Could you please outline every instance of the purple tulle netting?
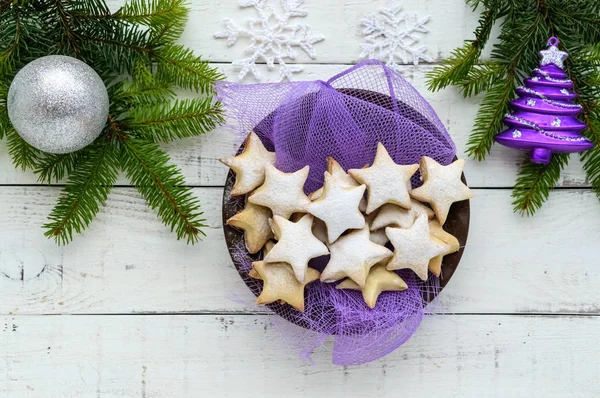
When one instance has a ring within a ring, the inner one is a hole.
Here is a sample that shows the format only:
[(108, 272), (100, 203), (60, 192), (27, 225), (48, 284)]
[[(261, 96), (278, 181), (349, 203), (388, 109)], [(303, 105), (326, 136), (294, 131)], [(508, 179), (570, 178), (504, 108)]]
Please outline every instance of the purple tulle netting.
[[(227, 82), (217, 84), (218, 99), (226, 106), (230, 117), (236, 121), (240, 138), (254, 130), (269, 150), (276, 152), (277, 168), (287, 172), (295, 171), (309, 164), (310, 172), (305, 188), (307, 194), (322, 187), (327, 156), (333, 157), (346, 169), (362, 167), (373, 162), (378, 142), (382, 142), (393, 159), (400, 164), (415, 164), (426, 154), (442, 164), (450, 164), (456, 153), (455, 146), (443, 125), (427, 101), (402, 77), (378, 61), (367, 60), (325, 81), (317, 81), (246, 85)], [(272, 304), (268, 307), (278, 315), (273, 320), (285, 339), (301, 357), (310, 360), (310, 354), (329, 336), (334, 336), (333, 364), (354, 365), (372, 361), (393, 351), (409, 339), (420, 324), (428, 301), (439, 292), (439, 280), (433, 276), (426, 282), (421, 281), (408, 269), (398, 273), (408, 284), (408, 289), (401, 292), (385, 292), (381, 294), (374, 309), (367, 308), (360, 292), (335, 289), (335, 284), (313, 283), (306, 287), (305, 312), (300, 312), (287, 305)], [(256, 257), (249, 255), (242, 244), (233, 249), (232, 256), (241, 273), (247, 273)], [(244, 277), (252, 292), (260, 292), (263, 282)], [(227, 200), (242, 208), (244, 198), (230, 198), (226, 191)], [(326, 263), (326, 258), (309, 264), (321, 271)], [(413, 187), (420, 184), (419, 175), (413, 179)]]

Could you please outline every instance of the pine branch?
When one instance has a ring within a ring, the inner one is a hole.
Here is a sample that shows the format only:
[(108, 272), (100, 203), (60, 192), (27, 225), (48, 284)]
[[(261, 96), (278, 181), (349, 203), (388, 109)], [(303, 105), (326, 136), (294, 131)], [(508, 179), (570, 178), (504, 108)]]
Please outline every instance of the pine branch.
[[(479, 20), (479, 25), (475, 32), (475, 40), (466, 40), (463, 46), (454, 50), (450, 58), (443, 60), (442, 65), (435, 68), (431, 72), (427, 74), (428, 84), (428, 89), (432, 91), (437, 91), (453, 84), (460, 84), (466, 77), (478, 60), (485, 45), (488, 39), (492, 28), (496, 20), (501, 17), (502, 13), (500, 8), (496, 6), (497, 1), (493, 1), (489, 8), (484, 11)], [(472, 5), (477, 8), (479, 1), (475, 1)]]
[(155, 58), (158, 62), (157, 69), (157, 79), (160, 81), (168, 81), (179, 87), (186, 89), (192, 89), (198, 92), (205, 93), (212, 93), (213, 89), (213, 83), (217, 80), (223, 80), (223, 75), (213, 68), (205, 61), (195, 55), (191, 50), (179, 45), (168, 45), (161, 48), (159, 53), (155, 54)]
[(131, 78), (124, 81), (121, 84), (113, 86), (109, 93), (115, 105), (121, 107), (124, 112), (129, 112), (130, 108), (135, 105), (153, 105), (169, 101), (175, 99), (176, 95), (168, 83), (156, 82), (155, 78), (147, 64), (138, 60), (133, 71)]
[(131, 181), (146, 199), (150, 207), (158, 210), (158, 215), (165, 225), (169, 226), (172, 232), (175, 231), (178, 239), (187, 239), (188, 243), (194, 243), (198, 241), (201, 235), (205, 235), (201, 228), (206, 227), (198, 201), (193, 197), (191, 189), (183, 186), (185, 180), (176, 166), (168, 164), (170, 158), (160, 148), (157, 144), (151, 141), (133, 138), (123, 141), (123, 153), (121, 159), (122, 167)]
[[(119, 18), (128, 22), (144, 24), (154, 30), (158, 30), (162, 28), (166, 25), (175, 30), (180, 34), (187, 20), (188, 14), (188, 10), (185, 5), (187, 0), (131, 0), (120, 9), (115, 15)], [(178, 37), (169, 37), (169, 39), (176, 40)]]
[(25, 170), (29, 168), (33, 169), (42, 155), (42, 152), (34, 148), (21, 138), (14, 128), (11, 125), (9, 129), (4, 132), (8, 140), (8, 145), (9, 153), (13, 160), (15, 167)]
[(156, 83), (156, 84), (149, 86), (124, 85), (111, 96), (113, 103), (124, 108), (124, 111), (129, 111), (132, 105), (154, 105), (162, 102), (169, 101), (175, 98), (175, 94), (168, 84), (162, 83)]
[(489, 90), (484, 97), (477, 114), (474, 127), (467, 144), (467, 154), (474, 157), (478, 160), (483, 160), (490, 152), (494, 142), (494, 135), (502, 129), (504, 115), (508, 112), (509, 108), (508, 101), (514, 96), (515, 80), (513, 77), (495, 83)]
[(116, 144), (104, 141), (88, 148), (85, 156), (78, 159), (77, 164), (70, 173), (67, 184), (58, 200), (57, 204), (49, 216), (49, 223), (45, 224), (46, 236), (54, 238), (59, 245), (69, 243), (73, 238), (73, 232), (80, 233), (87, 228), (100, 209), (100, 205), (104, 205), (117, 178), (119, 161)]
[(524, 215), (530, 216), (534, 215), (536, 211), (540, 209), (549, 196), (550, 191), (555, 187), (559, 180), (562, 171), (568, 163), (569, 158), (569, 154), (554, 154), (549, 165), (544, 165), (534, 164), (528, 159), (524, 162), (512, 194), (514, 210)]
[(23, 45), (23, 27), (20, 8), (16, 6), (12, 6), (0, 13), (0, 79), (11, 73), (16, 66), (16, 62), (19, 56), (20, 49)]
[[(582, 118), (589, 128), (583, 133), (595, 143), (595, 147), (588, 151), (581, 154), (581, 158), (586, 175), (598, 197), (600, 200), (600, 100), (596, 99), (596, 101), (580, 101), (583, 107)], [(594, 91), (598, 91), (597, 87)]]
[(80, 58), (79, 42), (79, 38), (72, 25), (71, 22), (72, 17), (69, 12), (68, 7), (69, 2), (64, 0), (57, 0), (55, 3), (56, 7), (56, 11), (59, 20), (58, 27), (62, 34), (62, 38), (61, 43), (62, 51), (71, 54), (76, 58)]
[(474, 65), (469, 72), (466, 78), (461, 85), (461, 90), (465, 98), (475, 96), (489, 89), (496, 84), (504, 77), (505, 71), (504, 66), (495, 62), (487, 62), (480, 65)]
[[(212, 84), (223, 76), (190, 50), (174, 43), (180, 37), (187, 19), (188, 8), (185, 0), (133, 0), (112, 14), (104, 0), (0, 0), (0, 139), (7, 136), (9, 153), (17, 167), (34, 169), (40, 182), (52, 183), (67, 180), (67, 184), (50, 216), (46, 234), (61, 244), (69, 243), (75, 233), (82, 232), (90, 223), (106, 199), (121, 166), (165, 224), (175, 231), (178, 238), (185, 238), (192, 243), (198, 240), (204, 226), (198, 203), (189, 188), (185, 188), (182, 175), (176, 167), (168, 164), (169, 159), (156, 143), (205, 133), (223, 121), (220, 105), (208, 98), (176, 102), (175, 86), (212, 95)], [(7, 113), (6, 97), (14, 72), (30, 61), (49, 54), (61, 54), (75, 56), (93, 67), (105, 81), (111, 102), (107, 128), (93, 145), (73, 154), (57, 155), (43, 153), (32, 147), (19, 136), (10, 123)]]
[(8, 86), (0, 81), (0, 141), (4, 138), (6, 132), (11, 128), (11, 124), (8, 115), (7, 103), (8, 91)]
[(171, 104), (160, 104), (152, 106), (134, 108), (129, 115), (130, 119), (126, 124), (132, 131), (134, 135), (157, 142), (169, 142), (178, 139), (201, 135), (211, 130), (224, 121), (221, 111), (220, 104), (213, 102), (211, 98), (205, 99), (178, 100)]
[(38, 181), (41, 183), (46, 183), (50, 184), (53, 182), (58, 183), (65, 177), (73, 173), (81, 162), (88, 157), (88, 148), (76, 152), (67, 154), (45, 154), (40, 160), (39, 158), (34, 167), (34, 171), (38, 176)]
[[(101, 71), (106, 68), (113, 72), (120, 74), (127, 74), (133, 71), (137, 62), (142, 58), (149, 64), (151, 57), (154, 53), (149, 43), (149, 32), (134, 25), (130, 25), (119, 21), (116, 21), (107, 27), (100, 24), (95, 24), (79, 34), (84, 43), (84, 49), (86, 56), (94, 66), (97, 71)], [(115, 60), (120, 60), (116, 63), (119, 67), (115, 67)]]
[(588, 127), (583, 133), (596, 145), (589, 151), (585, 152), (580, 155), (586, 175), (598, 197), (600, 200), (600, 84), (600, 43), (592, 46), (578, 46), (577, 51), (580, 55), (567, 60), (566, 64), (567, 70), (573, 82), (573, 89), (579, 96), (578, 102), (582, 107), (582, 111), (580, 117)]

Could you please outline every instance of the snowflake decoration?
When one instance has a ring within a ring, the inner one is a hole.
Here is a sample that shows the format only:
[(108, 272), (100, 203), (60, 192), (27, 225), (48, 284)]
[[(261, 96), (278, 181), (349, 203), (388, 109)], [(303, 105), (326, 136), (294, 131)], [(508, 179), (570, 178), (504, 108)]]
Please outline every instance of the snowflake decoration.
[(562, 123), (562, 120), (558, 117), (554, 119), (551, 123), (552, 126), (555, 127), (560, 127)]
[(520, 138), (522, 137), (522, 133), (518, 130), (514, 130), (513, 133), (513, 138)]
[(536, 100), (532, 99), (528, 99), (527, 101), (527, 105), (533, 107), (536, 105)]
[(561, 93), (565, 95), (569, 95), (569, 91), (568, 90), (563, 88), (563, 89), (560, 90)]
[(280, 75), (280, 80), (293, 80), (293, 74), (301, 72), (303, 67), (296, 65), (288, 65), (285, 60), (294, 60), (296, 55), (296, 47), (300, 49), (313, 59), (316, 55), (313, 45), (325, 39), (323, 35), (313, 35), (309, 26), (304, 24), (293, 24), (292, 19), (305, 17), (308, 13), (302, 6), (305, 0), (279, 0), (284, 14), (278, 14), (273, 7), (269, 5), (270, 0), (240, 0), (239, 7), (244, 8), (253, 7), (258, 14), (258, 18), (248, 19), (248, 28), (242, 28), (229, 18), (224, 21), (226, 30), (215, 33), (214, 37), (218, 39), (227, 39), (228, 46), (234, 46), (239, 38), (250, 38), (250, 45), (244, 50), (249, 56), (231, 63), (240, 69), (239, 78), (241, 80), (250, 72), (259, 81), (261, 76), (256, 67), (257, 62), (264, 61), (269, 69), (273, 70), (278, 64)]
[(360, 20), (360, 24), (363, 29), (362, 35), (367, 43), (360, 44), (361, 51), (360, 58), (377, 58), (385, 62), (390, 67), (398, 69), (397, 58), (404, 64), (412, 63), (417, 66), (421, 60), (430, 62), (434, 60), (427, 54), (427, 47), (423, 46), (417, 47), (419, 33), (424, 34), (430, 32), (425, 25), (429, 22), (430, 16), (418, 19), (417, 15), (401, 12), (402, 6), (389, 4), (387, 7), (379, 9), (378, 12)]

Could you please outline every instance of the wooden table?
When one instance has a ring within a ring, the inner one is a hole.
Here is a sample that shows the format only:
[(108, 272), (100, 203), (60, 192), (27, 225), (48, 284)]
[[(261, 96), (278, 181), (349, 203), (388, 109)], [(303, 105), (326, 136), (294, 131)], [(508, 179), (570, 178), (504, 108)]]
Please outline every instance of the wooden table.
[[(45, 239), (41, 229), (61, 187), (39, 185), (33, 174), (13, 169), (3, 142), (0, 148), (0, 397), (106, 397), (327, 396), (584, 397), (600, 395), (600, 368), (600, 270), (599, 266), (600, 206), (574, 155), (549, 203), (532, 219), (512, 214), (510, 191), (524, 154), (497, 145), (484, 163), (470, 162), (465, 173), (473, 190), (471, 236), (460, 268), (440, 297), (443, 315), (426, 317), (417, 333), (404, 346), (383, 359), (360, 367), (338, 367), (330, 364), (329, 344), (315, 355), (315, 366), (301, 362), (285, 347), (265, 314), (241, 302), (253, 300), (231, 263), (223, 238), (221, 220), (222, 188), (227, 170), (216, 159), (233, 154), (239, 142), (224, 127), (203, 137), (168, 145), (169, 151), (202, 201), (209, 227), (205, 241), (193, 247), (177, 242), (124, 178), (93, 225), (66, 248)], [(368, 0), (331, 0), (316, 2), (308, 1), (309, 16), (304, 20), (327, 39), (316, 46), (318, 58), (297, 57), (306, 70), (298, 79), (325, 79), (355, 63), (359, 52), (358, 19), (385, 2)], [(235, 0), (193, 0), (191, 21), (182, 41), (222, 69), (231, 80), (238, 74), (228, 63), (242, 55), (243, 45), (227, 48), (225, 41), (212, 39), (212, 34), (222, 28), (222, 19), (229, 16), (240, 22), (255, 15), (251, 9), (239, 9)], [(437, 62), (470, 35), (478, 18), (461, 0), (404, 0), (405, 10), (432, 15), (431, 32), (424, 40)], [(407, 66), (400, 71), (432, 104), (453, 137), (462, 156), (478, 107), (478, 100), (465, 100), (454, 88), (433, 94), (425, 89), (425, 75), (433, 65)], [(276, 74), (267, 74), (264, 80), (276, 80)]]

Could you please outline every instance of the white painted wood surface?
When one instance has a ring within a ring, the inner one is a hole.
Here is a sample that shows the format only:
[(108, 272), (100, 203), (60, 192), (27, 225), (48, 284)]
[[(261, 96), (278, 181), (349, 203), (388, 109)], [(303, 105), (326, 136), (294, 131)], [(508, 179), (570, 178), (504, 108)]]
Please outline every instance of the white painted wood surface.
[(589, 316), (546, 317), (530, 316), (450, 316), (428, 317), (414, 336), (401, 348), (383, 359), (363, 366), (343, 367), (330, 365), (331, 341), (314, 356), (315, 366), (299, 362), (282, 343), (266, 316), (243, 315), (233, 316), (208, 315), (114, 316), (6, 316), (0, 319), (0, 374), (8, 381), (0, 384), (0, 396), (26, 398), (32, 397), (107, 398), (138, 397), (152, 398), (179, 397), (377, 397), (381, 396), (434, 397), (592, 397), (600, 394), (598, 382), (600, 349), (597, 340), (600, 318)]
[[(600, 231), (600, 206), (574, 156), (549, 204), (533, 219), (512, 214), (510, 192), (523, 154), (496, 146), (486, 163), (470, 162), (466, 174), (477, 195), (472, 202), (472, 222), (468, 246), (457, 273), (439, 298), (445, 315), (427, 317), (412, 340), (388, 357), (365, 366), (345, 368), (330, 365), (329, 344), (315, 355), (314, 367), (299, 361), (285, 348), (239, 278), (230, 261), (222, 235), (221, 208), (222, 185), (227, 171), (216, 159), (233, 154), (240, 140), (223, 127), (203, 137), (170, 145), (168, 149), (201, 200), (209, 226), (206, 239), (193, 248), (175, 240), (124, 178), (91, 228), (67, 247), (58, 247), (44, 238), (41, 228), (61, 188), (39, 185), (32, 173), (13, 170), (3, 142), (0, 147), (0, 397), (153, 397), (168, 398), (215, 396), (338, 396), (565, 397), (594, 397), (600, 395), (599, 327), (600, 299), (598, 259)], [(384, 4), (385, 0), (305, 0), (310, 15), (304, 20), (327, 39), (316, 45), (317, 58), (297, 57), (305, 69), (298, 79), (327, 79), (358, 60), (358, 19)], [(254, 16), (252, 9), (239, 9), (237, 0), (192, 0), (191, 21), (182, 41), (236, 80), (237, 73), (228, 63), (242, 56), (243, 43), (231, 48), (211, 35), (222, 28), (222, 19), (230, 17), (241, 23)], [(424, 38), (436, 62), (470, 36), (478, 18), (462, 0), (404, 0), (404, 10), (432, 16), (429, 35)], [(429, 99), (463, 154), (479, 100), (465, 100), (452, 88), (435, 94), (425, 90), (425, 75), (433, 65), (408, 66), (400, 72)], [(267, 82), (278, 78), (261, 66)], [(112, 8), (124, 1), (110, 0)]]

